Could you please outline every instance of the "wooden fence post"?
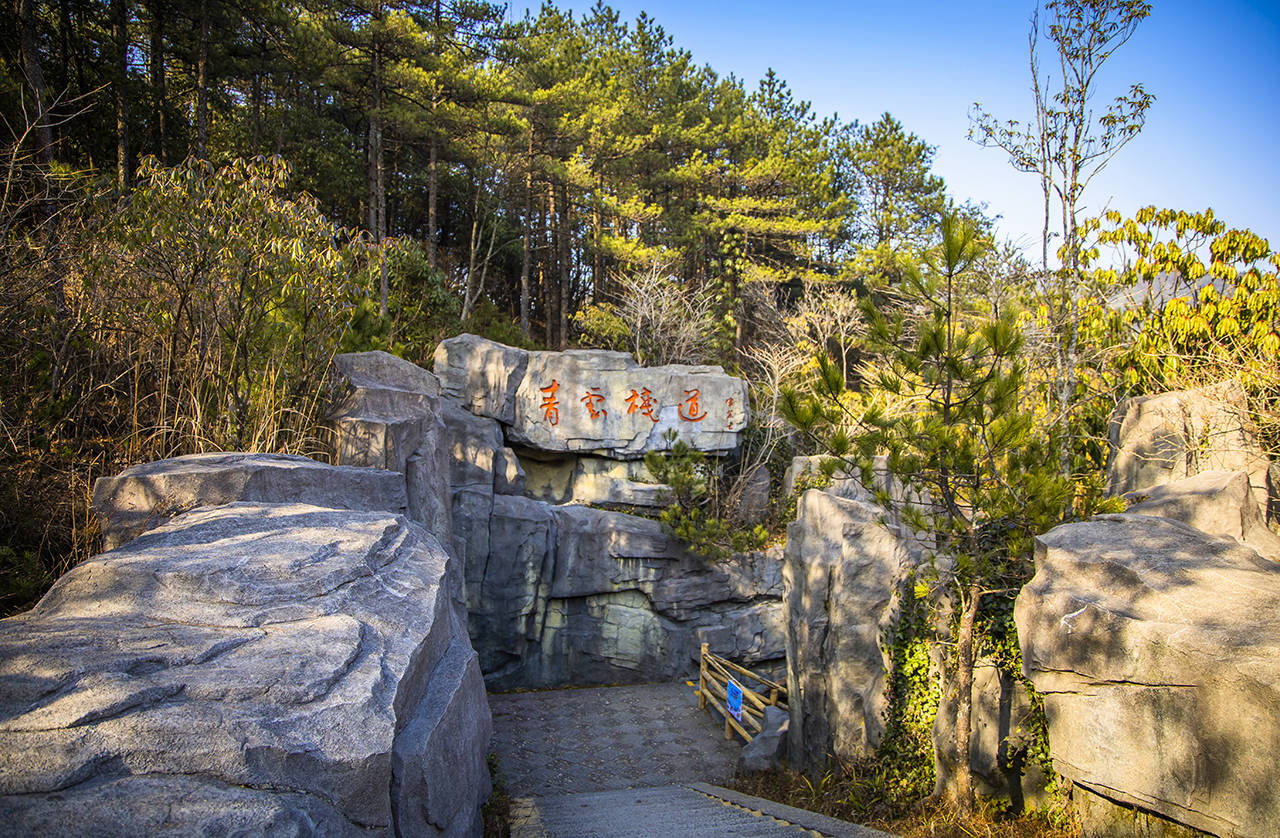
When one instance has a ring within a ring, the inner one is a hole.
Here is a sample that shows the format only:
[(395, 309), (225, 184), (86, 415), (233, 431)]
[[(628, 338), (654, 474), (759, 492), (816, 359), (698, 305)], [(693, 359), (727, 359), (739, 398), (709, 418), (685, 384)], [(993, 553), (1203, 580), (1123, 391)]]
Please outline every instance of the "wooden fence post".
[(699, 710), (705, 710), (707, 705), (706, 686), (707, 667), (706, 660), (709, 644), (705, 642), (701, 644), (699, 686)]

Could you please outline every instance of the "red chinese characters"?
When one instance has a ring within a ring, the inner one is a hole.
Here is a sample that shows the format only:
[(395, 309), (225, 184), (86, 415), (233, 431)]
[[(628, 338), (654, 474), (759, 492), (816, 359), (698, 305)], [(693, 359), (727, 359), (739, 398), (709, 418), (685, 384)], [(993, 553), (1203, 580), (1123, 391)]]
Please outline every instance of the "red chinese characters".
[(686, 421), (695, 422), (701, 421), (706, 418), (707, 414), (701, 411), (698, 401), (700, 392), (697, 388), (690, 390), (685, 390), (685, 399), (678, 409), (678, 414), (681, 419)]
[(727, 430), (733, 430), (735, 422), (734, 417), (734, 406), (735, 402), (734, 398), (728, 398), (725, 400), (727, 408)]
[(600, 393), (600, 387), (590, 387), (580, 400), (585, 406), (591, 419), (595, 420), (603, 418), (607, 416), (607, 410), (601, 406), (605, 399), (604, 395)]
[(544, 420), (553, 426), (558, 425), (559, 419), (559, 402), (556, 396), (558, 392), (559, 386), (558, 381), (553, 379), (550, 385), (539, 389), (544, 395), (540, 406), (544, 413)]
[(650, 390), (643, 387), (638, 393), (634, 388), (625, 400), (628, 405), (627, 411), (628, 415), (638, 412), (647, 417), (654, 423), (659, 422), (658, 417), (654, 415), (654, 411), (658, 406)]

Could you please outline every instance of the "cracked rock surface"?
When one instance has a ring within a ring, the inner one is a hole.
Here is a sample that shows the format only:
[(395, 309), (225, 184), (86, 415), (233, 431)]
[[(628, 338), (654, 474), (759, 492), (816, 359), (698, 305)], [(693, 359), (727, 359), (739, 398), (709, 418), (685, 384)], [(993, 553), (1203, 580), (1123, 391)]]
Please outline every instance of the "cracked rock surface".
[(32, 611), (0, 622), (0, 818), (20, 835), (93, 824), (93, 834), (228, 834), (241, 829), (272, 835), (478, 835), (480, 804), (489, 792), (485, 756), (491, 726), (480, 673), (447, 577), (448, 558), (432, 535), (395, 513), (345, 511), (298, 504), (235, 503), (186, 512), (118, 549), (86, 561), (61, 578)]
[(1026, 674), (1043, 695), (1056, 771), (1089, 791), (1216, 835), (1271, 837), (1280, 833), (1280, 811), (1275, 756), (1280, 748), (1280, 566), (1230, 538), (1214, 537), (1176, 521), (1139, 515), (1105, 515), (1088, 522), (1063, 525), (1036, 540), (1036, 575), (1018, 596), (1015, 614)]

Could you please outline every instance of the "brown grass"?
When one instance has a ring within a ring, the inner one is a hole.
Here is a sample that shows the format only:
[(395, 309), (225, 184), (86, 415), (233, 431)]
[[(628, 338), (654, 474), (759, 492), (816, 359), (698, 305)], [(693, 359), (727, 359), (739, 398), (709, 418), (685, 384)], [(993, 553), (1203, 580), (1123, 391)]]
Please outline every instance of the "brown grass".
[(905, 838), (1079, 838), (1080, 831), (1077, 823), (1056, 824), (1039, 812), (1031, 812), (1014, 816), (993, 802), (980, 801), (972, 812), (964, 813), (946, 803), (903, 800), (888, 789), (876, 788), (854, 775), (849, 776), (829, 774), (818, 782), (811, 782), (796, 772), (782, 771), (739, 776), (732, 786), (741, 792), (877, 829)]

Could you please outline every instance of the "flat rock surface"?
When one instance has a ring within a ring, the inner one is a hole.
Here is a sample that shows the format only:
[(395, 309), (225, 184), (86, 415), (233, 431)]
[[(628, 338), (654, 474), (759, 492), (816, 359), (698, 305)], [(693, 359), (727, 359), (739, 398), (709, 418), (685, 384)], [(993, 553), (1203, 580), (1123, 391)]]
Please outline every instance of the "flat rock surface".
[(553, 795), (667, 785), (699, 781), (725, 784), (732, 778), (743, 741), (736, 736), (730, 741), (723, 738), (723, 725), (698, 708), (694, 689), (683, 682), (489, 695), (494, 726), (493, 749), (499, 756), (501, 772), (513, 797)]
[(118, 547), (146, 530), (153, 529), (175, 515), (200, 506), (216, 506), (235, 502), (304, 503), (328, 508), (399, 513), (406, 509), (408, 502), (404, 482), (399, 476), (375, 469), (327, 465), (305, 457), (279, 454), (216, 452), (181, 456), (132, 466), (117, 475), (96, 480), (91, 505), (100, 519), (106, 549)]
[(97, 821), (91, 835), (152, 835), (151, 816), (169, 806), (186, 834), (234, 834), (237, 822), (256, 823), (255, 834), (383, 834), (397, 825), (406, 834), (462, 833), (475, 825), (489, 782), (484, 763), (489, 724), (479, 669), (448, 588), (447, 556), (430, 534), (396, 513), (335, 510), (300, 504), (231, 504), (188, 511), (120, 548), (84, 561), (61, 578), (31, 612), (0, 621), (0, 828), (28, 835), (101, 803), (115, 821)]

